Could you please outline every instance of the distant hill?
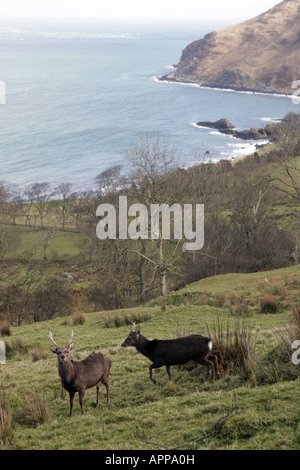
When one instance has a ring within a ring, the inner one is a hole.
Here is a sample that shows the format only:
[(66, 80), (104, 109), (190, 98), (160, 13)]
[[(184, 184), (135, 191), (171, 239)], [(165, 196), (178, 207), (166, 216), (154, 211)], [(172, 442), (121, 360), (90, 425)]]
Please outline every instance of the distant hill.
[(259, 16), (239, 24), (209, 33), (202, 39), (189, 44), (184, 50), (175, 71), (161, 79), (195, 83), (205, 86), (273, 93), (293, 93), (292, 84), (295, 80), (300, 80), (300, 0), (285, 0)]

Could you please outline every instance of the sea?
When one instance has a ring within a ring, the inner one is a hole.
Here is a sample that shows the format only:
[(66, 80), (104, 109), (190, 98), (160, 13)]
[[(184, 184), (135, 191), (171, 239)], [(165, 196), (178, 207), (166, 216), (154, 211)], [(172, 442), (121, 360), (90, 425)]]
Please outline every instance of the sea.
[(49, 182), (53, 188), (64, 182), (70, 182), (75, 192), (96, 189), (95, 176), (112, 166), (121, 164), (126, 173), (126, 154), (142, 137), (159, 138), (176, 152), (179, 166), (187, 167), (198, 162), (237, 158), (255, 151), (257, 142), (241, 140), (195, 125), (200, 121), (214, 121), (226, 117), (240, 130), (267, 124), (283, 117), (289, 112), (300, 112), (290, 97), (238, 92), (205, 88), (193, 85), (163, 82), (158, 78), (170, 72), (179, 61), (182, 51), (188, 44), (215, 29), (229, 25), (230, 21), (214, 20), (192, 21), (180, 23), (161, 21), (120, 22), (43, 20), (1, 20), (0, 25), (0, 82), (2, 93), (0, 108), (0, 180), (19, 185), (23, 188), (35, 182)]

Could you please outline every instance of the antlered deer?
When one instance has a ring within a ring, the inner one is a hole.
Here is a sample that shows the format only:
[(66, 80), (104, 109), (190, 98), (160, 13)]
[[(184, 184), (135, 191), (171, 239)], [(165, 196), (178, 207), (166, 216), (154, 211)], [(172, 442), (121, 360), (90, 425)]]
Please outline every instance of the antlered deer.
[(75, 344), (72, 341), (74, 333), (72, 329), (71, 338), (66, 347), (59, 347), (54, 340), (51, 332), (49, 332), (49, 337), (56, 347), (51, 347), (50, 350), (57, 355), (59, 373), (63, 387), (69, 392), (70, 402), (70, 412), (69, 416), (72, 417), (73, 411), (73, 406), (75, 393), (79, 392), (79, 398), (82, 414), (84, 414), (83, 401), (86, 389), (96, 386), (97, 392), (96, 407), (99, 403), (99, 385), (101, 381), (104, 385), (105, 384), (107, 392), (107, 404), (109, 404), (109, 384), (108, 379), (111, 366), (111, 361), (101, 353), (94, 352), (85, 359), (81, 361), (74, 361), (70, 359), (70, 352)]
[(123, 343), (122, 347), (135, 346), (138, 351), (152, 361), (152, 363), (149, 368), (151, 381), (156, 385), (156, 381), (152, 375), (152, 369), (165, 366), (171, 382), (170, 366), (175, 365), (184, 364), (191, 360), (193, 360), (207, 367), (206, 381), (210, 379), (213, 363), (216, 375), (219, 378), (218, 366), (216, 357), (211, 354), (212, 344), (211, 339), (200, 335), (192, 335), (185, 337), (168, 340), (147, 340), (140, 332), (140, 327), (137, 327), (134, 331), (134, 327), (130, 331), (129, 335)]

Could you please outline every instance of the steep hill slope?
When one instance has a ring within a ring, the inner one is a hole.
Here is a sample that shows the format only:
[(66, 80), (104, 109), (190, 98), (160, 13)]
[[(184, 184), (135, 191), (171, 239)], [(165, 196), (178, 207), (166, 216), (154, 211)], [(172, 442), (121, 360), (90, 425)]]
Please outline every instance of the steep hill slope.
[(293, 93), (292, 84), (295, 80), (300, 79), (300, 0), (285, 0), (259, 16), (242, 23), (215, 31), (208, 34), (202, 39), (192, 43), (185, 48), (176, 70), (162, 79), (196, 83), (206, 86), (275, 93)]
[[(73, 449), (108, 450), (159, 450), (161, 445), (172, 448), (179, 446), (181, 450), (230, 449), (235, 450), (250, 449), (295, 450), (299, 448), (299, 366), (295, 366), (295, 376), (286, 375), (291, 366), (292, 349), (288, 346), (288, 363), (278, 352), (278, 335), (284, 331), (291, 317), (291, 307), (299, 304), (299, 265), (270, 272), (242, 275), (231, 274), (204, 279), (168, 296), (165, 309), (161, 310), (161, 299), (153, 306), (141, 306), (130, 309), (85, 314), (85, 322), (75, 325), (72, 317), (59, 318), (11, 328), (11, 336), (0, 337), (7, 343), (7, 362), (0, 365), (0, 448), (19, 450), (66, 450)], [(241, 375), (239, 361), (236, 368), (227, 370), (220, 379), (204, 383), (205, 368), (197, 363), (172, 367), (173, 383), (168, 383), (165, 368), (155, 370), (156, 386), (149, 381), (149, 360), (132, 348), (122, 348), (122, 343), (128, 334), (130, 326), (120, 321), (127, 316), (136, 320), (145, 336), (150, 339), (157, 338), (165, 339), (193, 333), (220, 335), (224, 331), (224, 339), (230, 337), (229, 331), (243, 325), (243, 342), (252, 349), (255, 344), (255, 366), (249, 376)], [(75, 402), (73, 419), (68, 418), (69, 405), (67, 393), (62, 391), (57, 369), (57, 361), (50, 350), (49, 327), (59, 345), (65, 345), (73, 328), (75, 345), (72, 354), (73, 359), (82, 360), (94, 350), (100, 350), (113, 361), (110, 379), (111, 404), (106, 406), (104, 386), (100, 386), (100, 408), (95, 407), (96, 389), (88, 390), (85, 397), (85, 417), (81, 416), (79, 404)], [(261, 313), (258, 298), (266, 293), (280, 298), (281, 306), (277, 312)], [(239, 298), (249, 303), (249, 311), (245, 318), (235, 310)], [(221, 419), (224, 423), (212, 433), (212, 427)], [(108, 323), (107, 318), (120, 320)]]

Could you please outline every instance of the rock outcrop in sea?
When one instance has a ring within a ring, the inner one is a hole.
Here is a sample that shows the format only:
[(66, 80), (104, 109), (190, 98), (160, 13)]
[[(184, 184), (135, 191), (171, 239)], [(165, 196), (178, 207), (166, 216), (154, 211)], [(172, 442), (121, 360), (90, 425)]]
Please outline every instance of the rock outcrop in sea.
[(279, 120), (279, 123), (269, 124), (262, 128), (261, 127), (257, 127), (246, 130), (238, 131), (230, 121), (225, 118), (219, 120), (214, 122), (208, 121), (203, 121), (197, 122), (197, 126), (201, 127), (205, 127), (217, 130), (221, 133), (245, 140), (263, 140), (276, 141), (278, 137), (278, 131), (281, 126)]

